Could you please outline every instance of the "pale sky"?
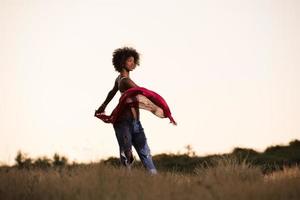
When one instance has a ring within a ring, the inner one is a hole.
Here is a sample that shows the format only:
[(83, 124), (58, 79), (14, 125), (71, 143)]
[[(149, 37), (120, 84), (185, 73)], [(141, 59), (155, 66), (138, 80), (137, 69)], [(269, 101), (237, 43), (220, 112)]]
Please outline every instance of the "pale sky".
[[(185, 145), (190, 144), (199, 156), (210, 154), (231, 152), (234, 147), (252, 148), (261, 151), (273, 144), (285, 144), (294, 139), (300, 139), (300, 0), (180, 0), (156, 1), (90, 0), (0, 0), (0, 163), (13, 164), (17, 151), (21, 150), (33, 158), (40, 156), (52, 157), (55, 152), (66, 156), (72, 161), (85, 162), (94, 161), (111, 156), (118, 157), (118, 145), (112, 125), (104, 123), (93, 116), (94, 112), (105, 99), (118, 74), (111, 63), (113, 49), (129, 45), (141, 53), (141, 64), (129, 75), (138, 85), (155, 91), (165, 98), (178, 125), (174, 126), (170, 124), (168, 119), (161, 119), (142, 109), (140, 119), (145, 131), (152, 154), (185, 152)], [(110, 113), (117, 104), (120, 94), (118, 92), (106, 109), (106, 113)]]

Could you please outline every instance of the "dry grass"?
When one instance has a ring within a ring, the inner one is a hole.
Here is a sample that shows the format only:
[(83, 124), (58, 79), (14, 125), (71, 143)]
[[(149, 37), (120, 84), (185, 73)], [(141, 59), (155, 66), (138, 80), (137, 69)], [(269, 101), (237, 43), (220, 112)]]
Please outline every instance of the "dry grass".
[(240, 163), (233, 159), (226, 158), (215, 160), (214, 167), (199, 166), (195, 171), (194, 175), (181, 174), (168, 172), (160, 174), (156, 176), (151, 176), (142, 169), (133, 169), (130, 173), (124, 169), (116, 168), (101, 164), (95, 164), (87, 165), (70, 169), (65, 168), (60, 170), (56, 169), (43, 170), (35, 169), (30, 170), (13, 168), (9, 169), (1, 169), (0, 174), (0, 200), (9, 200), (13, 199), (18, 200), (26, 199), (30, 200), (65, 199), (75, 200), (78, 199), (85, 200), (89, 199), (93, 200), (118, 199), (122, 200), (161, 199), (165, 200), (170, 199), (174, 200), (179, 199), (241, 199), (270, 199), (274, 200), (279, 199), (289, 200), (294, 199), (300, 199), (300, 167), (289, 168), (264, 176), (259, 169), (245, 162)]

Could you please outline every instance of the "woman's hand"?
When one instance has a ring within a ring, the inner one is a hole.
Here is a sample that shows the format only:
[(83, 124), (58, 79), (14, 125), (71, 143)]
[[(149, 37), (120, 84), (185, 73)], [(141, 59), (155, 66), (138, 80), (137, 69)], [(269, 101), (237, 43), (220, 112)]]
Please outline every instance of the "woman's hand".
[(102, 104), (95, 112), (94, 116), (99, 115), (102, 113), (106, 112), (105, 111), (106, 106)]

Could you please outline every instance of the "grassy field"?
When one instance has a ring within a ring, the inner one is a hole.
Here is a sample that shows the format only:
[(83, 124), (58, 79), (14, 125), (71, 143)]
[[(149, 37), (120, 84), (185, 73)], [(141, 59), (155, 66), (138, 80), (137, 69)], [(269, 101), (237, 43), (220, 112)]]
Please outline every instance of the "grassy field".
[(167, 200), (168, 199), (176, 200), (189, 199), (254, 199), (268, 199), (273, 200), (280, 199), (285, 200), (300, 199), (300, 168), (296, 166), (290, 168), (286, 168), (267, 174), (263, 174), (259, 168), (246, 162), (238, 162), (234, 159), (225, 157), (216, 159), (214, 166), (199, 165), (192, 174), (186, 174), (175, 172), (160, 172), (157, 176), (152, 176), (141, 168), (135, 168), (130, 171), (128, 171), (123, 168), (115, 167), (101, 163), (43, 169), (19, 169), (15, 167), (0, 167), (0, 200), (9, 200), (13, 199), (18, 200), (26, 199), (30, 200), (67, 199), (74, 200), (78, 199), (85, 200), (91, 199), (92, 200), (118, 199), (122, 200), (161, 199)]

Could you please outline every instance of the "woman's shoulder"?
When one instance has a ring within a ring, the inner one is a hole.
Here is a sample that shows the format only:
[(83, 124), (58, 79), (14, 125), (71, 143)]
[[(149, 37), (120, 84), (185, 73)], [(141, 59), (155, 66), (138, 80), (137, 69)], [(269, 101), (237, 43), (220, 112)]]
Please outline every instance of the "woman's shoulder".
[(118, 75), (115, 80), (116, 82), (120, 82), (122, 80), (127, 78), (130, 79), (129, 77), (125, 77), (120, 75)]
[(118, 83), (121, 84), (119, 83), (126, 81), (124, 82), (131, 81), (130, 77), (127, 77), (119, 75), (116, 80), (117, 80)]
[(128, 77), (122, 76), (124, 77), (120, 76), (119, 79), (120, 81), (124, 79), (131, 79)]

